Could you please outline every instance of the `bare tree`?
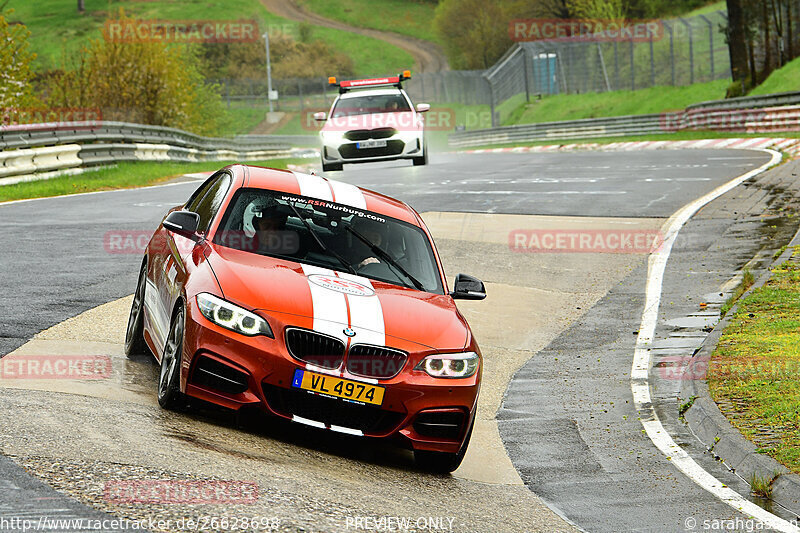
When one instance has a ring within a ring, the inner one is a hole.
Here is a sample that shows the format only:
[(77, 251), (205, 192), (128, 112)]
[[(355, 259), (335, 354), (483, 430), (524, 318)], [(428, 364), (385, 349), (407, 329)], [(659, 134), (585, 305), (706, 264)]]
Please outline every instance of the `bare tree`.
[(77, 5), (78, 3), (77, 10), (78, 8), (78, 12), (83, 13), (85, 10), (84, 0), (78, 0)]

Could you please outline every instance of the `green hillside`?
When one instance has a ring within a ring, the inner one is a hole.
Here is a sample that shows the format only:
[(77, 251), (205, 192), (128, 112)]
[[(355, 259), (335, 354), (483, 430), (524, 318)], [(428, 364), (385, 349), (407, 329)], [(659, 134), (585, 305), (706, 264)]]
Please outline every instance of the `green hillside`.
[(340, 21), (352, 26), (389, 31), (433, 42), (438, 42), (439, 38), (433, 27), (433, 21), (436, 3), (411, 0), (300, 0), (299, 3), (307, 10), (331, 19)]
[(764, 82), (748, 94), (750, 95), (761, 95), (784, 92), (795, 91), (800, 91), (800, 57), (793, 60), (780, 69), (773, 71), (768, 78)]
[[(258, 0), (184, 0), (180, 2), (144, 2), (112, 0), (85, 0), (86, 11), (83, 15), (77, 12), (76, 2), (64, 0), (9, 0), (6, 7), (15, 10), (9, 20), (24, 23), (31, 32), (31, 44), (38, 57), (34, 68), (45, 70), (61, 67), (70, 53), (77, 50), (90, 39), (101, 38), (101, 27), (110, 16), (115, 19), (121, 7), (127, 15), (143, 19), (194, 20), (258, 20), (261, 29), (285, 30), (297, 36), (299, 32), (299, 24), (276, 16), (266, 11)], [(313, 27), (312, 36), (329, 44), (333, 48), (351, 57), (357, 74), (366, 76), (381, 75), (396, 70), (398, 64), (413, 64), (413, 58), (406, 52), (380, 40), (328, 28)]]

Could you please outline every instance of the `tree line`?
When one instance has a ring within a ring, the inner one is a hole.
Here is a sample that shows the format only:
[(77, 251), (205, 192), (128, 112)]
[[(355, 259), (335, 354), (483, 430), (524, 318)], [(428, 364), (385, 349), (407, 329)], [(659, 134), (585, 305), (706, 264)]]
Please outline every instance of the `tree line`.
[(733, 83), (728, 91), (728, 96), (737, 96), (745, 94), (751, 89), (764, 81), (772, 71), (783, 66), (800, 54), (800, 4), (795, 0), (727, 0), (728, 20), (727, 32), (732, 76)]

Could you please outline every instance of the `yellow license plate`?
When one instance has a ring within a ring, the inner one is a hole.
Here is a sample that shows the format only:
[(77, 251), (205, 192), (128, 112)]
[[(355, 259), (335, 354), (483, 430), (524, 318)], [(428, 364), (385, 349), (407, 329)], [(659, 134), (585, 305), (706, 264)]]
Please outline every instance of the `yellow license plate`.
[(293, 387), (339, 398), (381, 406), (384, 394), (384, 388), (368, 384), (315, 373), (296, 368), (292, 383)]

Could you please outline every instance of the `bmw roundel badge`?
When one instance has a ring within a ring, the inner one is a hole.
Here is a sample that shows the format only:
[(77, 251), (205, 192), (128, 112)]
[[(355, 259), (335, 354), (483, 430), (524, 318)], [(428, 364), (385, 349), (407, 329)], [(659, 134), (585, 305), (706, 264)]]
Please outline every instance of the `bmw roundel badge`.
[(354, 337), (356, 334), (355, 330), (350, 327), (348, 327), (344, 329), (343, 332), (347, 337)]

